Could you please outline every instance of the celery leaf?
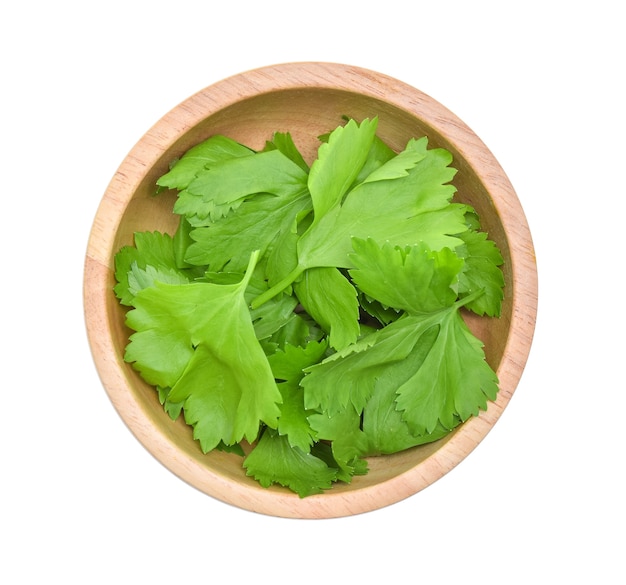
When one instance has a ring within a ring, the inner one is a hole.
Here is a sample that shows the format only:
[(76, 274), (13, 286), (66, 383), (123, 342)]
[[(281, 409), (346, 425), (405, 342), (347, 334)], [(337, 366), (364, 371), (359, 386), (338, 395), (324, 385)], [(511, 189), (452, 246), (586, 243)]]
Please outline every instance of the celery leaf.
[(258, 153), (248, 156), (227, 159), (200, 170), (185, 190), (181, 191), (174, 205), (175, 213), (185, 215), (193, 226), (208, 225), (223, 217), (241, 205), (245, 199), (260, 193), (267, 193), (278, 196), (301, 192), (305, 189), (308, 176), (304, 170), (278, 150), (273, 150)]
[(331, 267), (321, 267), (306, 271), (301, 279), (294, 284), (294, 292), (305, 310), (320, 326), (328, 334), (330, 346), (338, 350), (344, 348), (357, 340), (360, 332), (359, 317), (359, 308), (356, 289), (340, 271)]
[[(470, 332), (459, 311), (464, 301), (456, 301), (453, 286), (464, 263), (448, 250), (428, 251), (422, 243), (411, 249), (379, 247), (372, 241), (357, 242), (353, 261), (358, 268), (351, 271), (352, 277), (366, 294), (397, 309), (406, 311), (404, 316), (308, 369), (301, 383), (305, 391), (305, 406), (334, 414), (351, 404), (359, 414), (382, 385), (395, 390), (397, 406), (412, 435), (432, 434), (440, 425), (449, 430), (486, 407), (487, 399), (495, 399), (498, 389), (496, 375), (485, 360), (481, 342)], [(382, 268), (376, 263), (379, 256), (393, 260)], [(384, 288), (378, 285), (382, 277), (386, 279)], [(409, 284), (412, 279), (415, 284), (412, 290)]]
[(268, 487), (275, 483), (289, 488), (302, 498), (315, 494), (321, 493), (325, 490), (330, 488), (337, 476), (337, 469), (328, 466), (326, 462), (313, 454), (291, 446), (286, 436), (280, 435), (268, 428), (263, 434), (254, 448), (245, 459), (243, 464), (249, 476), (253, 477), (264, 487)]
[(215, 135), (191, 148), (179, 159), (172, 164), (170, 170), (157, 180), (158, 186), (182, 191), (187, 188), (199, 172), (212, 165), (228, 159), (252, 155), (255, 151), (223, 135)]
[(275, 428), (280, 410), (278, 405), (282, 400), (266, 357), (257, 341), (244, 294), (256, 260), (253, 254), (245, 277), (239, 284), (190, 283), (185, 285), (156, 284), (139, 292), (134, 299), (134, 309), (127, 313), (127, 324), (133, 331), (125, 356), (149, 383), (171, 388), (167, 398), (174, 403), (183, 401), (185, 420), (194, 427), (194, 435), (204, 451), (209, 451), (222, 441), (228, 446), (243, 440), (254, 441), (262, 423)]

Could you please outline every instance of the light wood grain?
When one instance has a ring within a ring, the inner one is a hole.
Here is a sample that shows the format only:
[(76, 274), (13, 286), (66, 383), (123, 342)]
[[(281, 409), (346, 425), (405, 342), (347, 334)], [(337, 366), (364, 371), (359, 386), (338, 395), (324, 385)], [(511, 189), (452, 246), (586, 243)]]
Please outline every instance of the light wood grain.
[[(523, 210), (506, 174), (483, 142), (456, 116), (423, 92), (385, 75), (355, 67), (329, 63), (289, 63), (249, 71), (224, 80), (197, 93), (165, 115), (142, 137), (119, 167), (104, 194), (91, 230), (84, 269), (84, 304), (86, 325), (94, 361), (103, 385), (120, 416), (144, 447), (181, 479), (212, 497), (254, 512), (293, 518), (329, 518), (361, 513), (381, 508), (413, 495), (435, 482), (471, 453), (497, 421), (515, 391), (529, 355), (537, 311), (537, 272), (531, 235)], [(471, 329), (484, 341), (487, 358), (501, 380), (498, 399), (481, 415), (468, 421), (443, 440), (390, 456), (371, 458), (369, 475), (355, 478), (351, 484), (339, 484), (325, 494), (303, 498), (277, 486), (266, 490), (244, 474), (239, 457), (217, 452), (203, 455), (183, 421), (172, 422), (162, 409), (153, 390), (122, 360), (129, 333), (124, 324), (124, 312), (113, 294), (113, 256), (122, 245), (132, 243), (133, 232), (156, 229), (173, 233), (177, 220), (171, 212), (174, 194), (153, 197), (156, 178), (165, 172), (171, 160), (210, 135), (222, 133), (257, 149), (276, 131), (289, 131), (309, 162), (317, 152), (317, 136), (336, 127), (344, 114), (358, 119), (379, 116), (379, 135), (398, 151), (409, 138), (427, 135), (431, 145), (445, 147), (453, 153), (459, 199), (475, 206), (483, 226), (500, 247), (505, 257), (506, 298), (501, 319), (467, 318)]]

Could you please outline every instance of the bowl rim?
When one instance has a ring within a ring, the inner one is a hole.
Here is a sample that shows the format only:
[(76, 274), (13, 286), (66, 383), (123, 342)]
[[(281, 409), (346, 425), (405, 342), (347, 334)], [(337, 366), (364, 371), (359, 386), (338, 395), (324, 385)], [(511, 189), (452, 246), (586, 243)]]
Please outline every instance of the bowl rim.
[[(409, 497), (435, 482), (461, 462), (486, 436), (507, 406), (519, 382), (528, 359), (534, 333), (537, 310), (537, 270), (533, 244), (527, 220), (519, 200), (506, 174), (491, 152), (466, 124), (444, 106), (420, 90), (382, 73), (356, 66), (338, 63), (305, 61), (277, 64), (253, 69), (225, 78), (195, 93), (168, 112), (150, 128), (131, 150), (112, 178), (98, 207), (88, 239), (83, 275), (83, 305), (87, 336), (95, 366), (105, 391), (125, 424), (145, 448), (168, 469), (192, 486), (221, 501), (257, 513), (294, 518), (326, 518), (346, 516), (380, 509)], [(448, 441), (418, 465), (384, 482), (352, 490), (332, 490), (305, 498), (260, 487), (252, 489), (204, 467), (180, 449), (151, 423), (150, 416), (133, 395), (123, 362), (117, 356), (107, 312), (111, 265), (116, 229), (134, 193), (154, 163), (187, 131), (215, 113), (243, 100), (274, 91), (313, 88), (355, 92), (386, 102), (437, 129), (451, 142), (480, 178), (488, 192), (501, 194), (492, 200), (507, 236), (512, 262), (511, 269), (513, 292), (510, 332), (497, 373), (500, 380), (500, 390), (497, 400), (485, 411), (465, 422)]]

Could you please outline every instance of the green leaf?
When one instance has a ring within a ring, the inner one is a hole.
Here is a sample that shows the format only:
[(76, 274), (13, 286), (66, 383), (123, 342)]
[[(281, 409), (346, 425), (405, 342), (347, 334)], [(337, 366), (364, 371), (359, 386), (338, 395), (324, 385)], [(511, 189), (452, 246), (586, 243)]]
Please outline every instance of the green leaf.
[[(451, 153), (442, 149), (426, 149), (426, 139), (407, 143), (408, 154), (402, 154), (403, 165), (398, 165), (393, 158), (375, 171), (378, 177), (387, 175), (395, 177), (382, 180), (365, 180), (346, 194), (343, 203), (329, 208), (320, 219), (319, 215), (297, 241), (297, 264), (267, 292), (252, 303), (257, 306), (292, 284), (307, 269), (321, 267), (351, 268), (352, 238), (373, 239), (378, 242), (390, 241), (393, 245), (408, 246), (423, 242), (434, 251), (447, 247), (453, 249), (463, 243), (455, 234), (466, 230), (465, 215), (469, 207), (450, 202), (456, 188), (450, 182), (457, 171), (448, 165), (452, 162)], [(409, 161), (416, 163), (406, 174), (398, 172), (399, 168), (410, 166)]]
[(193, 226), (210, 225), (238, 207), (246, 198), (261, 193), (267, 193), (278, 196), (285, 196), (295, 193), (300, 193), (305, 190), (308, 176), (301, 168), (278, 150), (274, 150), (243, 157), (226, 159), (200, 171), (185, 190), (180, 192), (174, 206), (174, 212), (186, 216)]
[(188, 248), (193, 242), (190, 235), (192, 229), (191, 225), (184, 216), (180, 216), (179, 220), (179, 224), (173, 238), (173, 245), (175, 262), (177, 267), (182, 269), (191, 267), (192, 265), (185, 261), (185, 256)]
[[(398, 388), (398, 407), (412, 432), (419, 434), (433, 432), (440, 422), (445, 428), (452, 429), (457, 424), (456, 417), (464, 421), (487, 408), (487, 399), (495, 400), (498, 390), (498, 380), (495, 373), (486, 362), (481, 342), (472, 334), (458, 311), (457, 306), (439, 313), (438, 318), (439, 334), (423, 364), (411, 379)], [(413, 317), (418, 320), (422, 317)]]
[(171, 388), (164, 388), (160, 386), (156, 387), (160, 403), (163, 407), (172, 420), (176, 420), (182, 412), (183, 406), (183, 402), (174, 403), (169, 400), (168, 397)]
[(438, 331), (434, 326), (426, 332), (406, 359), (391, 365), (382, 372), (377, 381), (371, 397), (364, 408), (362, 427), (368, 443), (367, 450), (367, 455), (378, 455), (395, 453), (419, 445), (435, 441), (447, 435), (451, 431), (439, 423), (431, 433), (423, 434), (413, 434), (403, 418), (403, 414), (398, 410), (396, 385), (407, 378), (422, 365), (431, 348)]
[[(396, 411), (396, 402), (390, 399), (394, 393), (392, 388), (385, 387), (383, 391), (374, 395), (364, 412), (364, 432), (368, 439), (368, 456), (376, 456), (394, 454), (416, 446), (427, 444), (440, 440), (449, 434), (451, 430), (438, 423), (431, 433), (414, 435), (410, 431), (400, 412)], [(461, 424), (459, 419), (456, 424)]]
[(239, 284), (223, 285), (208, 283), (192, 283), (184, 285), (157, 285), (139, 292), (135, 298), (135, 309), (127, 313), (127, 325), (134, 330), (124, 355), (150, 384), (172, 387), (168, 398), (173, 402), (184, 402), (185, 420), (194, 427), (194, 435), (204, 451), (209, 451), (222, 441), (229, 446), (244, 439), (254, 442), (261, 423), (276, 428), (281, 398), (265, 355), (257, 340), (244, 295), (257, 258), (253, 255), (244, 279)]
[[(452, 305), (457, 296), (452, 286), (464, 263), (449, 250), (431, 251), (422, 243), (404, 249), (385, 244), (381, 247), (373, 239), (363, 240), (354, 238), (353, 243), (355, 253), (350, 257), (357, 268), (349, 272), (358, 287), (369, 296), (389, 307), (412, 314), (429, 316), (433, 312)], [(308, 408), (317, 408), (333, 414), (343, 409), (350, 402), (359, 414), (373, 393), (378, 379), (387, 374), (388, 384), (400, 384), (398, 377), (389, 377), (389, 369), (399, 362), (406, 363), (421, 336), (437, 323), (425, 320), (422, 328), (406, 319), (399, 319), (353, 345), (331, 356), (320, 365), (309, 368), (309, 375), (302, 382), (305, 392), (305, 402)]]
[(363, 183), (370, 182), (397, 179), (407, 177), (412, 168), (427, 156), (427, 139), (423, 138), (418, 140), (412, 139), (408, 142), (406, 147), (403, 151), (396, 155), (387, 159), (384, 164), (372, 169), (371, 173), (363, 178)]
[(311, 201), (307, 190), (285, 193), (280, 196), (272, 195), (258, 195), (242, 203), (237, 213), (230, 214), (214, 224), (194, 229), (190, 234), (193, 241), (187, 250), (185, 257), (186, 262), (196, 265), (208, 265), (212, 271), (226, 270), (233, 271), (242, 271), (245, 267), (251, 252), (257, 248), (264, 257), (274, 241), (284, 232), (294, 231), (300, 214), (311, 209)]
[(275, 378), (278, 380), (299, 382), (303, 375), (303, 370), (321, 361), (327, 349), (328, 345), (326, 339), (321, 341), (311, 341), (303, 346), (298, 346), (286, 344), (284, 348), (267, 357)]
[(383, 304), (365, 294), (357, 288), (357, 293), (359, 301), (360, 309), (362, 309), (361, 320), (361, 326), (365, 325), (377, 329), (382, 325), (386, 325), (397, 319), (402, 313)]
[(115, 275), (117, 283), (114, 287), (114, 291), (121, 304), (129, 306), (133, 304), (133, 300), (137, 291), (145, 286), (151, 286), (153, 281), (161, 279), (166, 282), (184, 282), (189, 280), (188, 274), (179, 270), (174, 249), (174, 243), (171, 236), (156, 231), (154, 232), (138, 232), (134, 234), (134, 246), (124, 246), (116, 254), (114, 259), (115, 267)]
[(297, 299), (291, 296), (283, 295), (273, 299), (269, 302), (258, 308), (250, 311), (250, 315), (252, 320), (257, 339), (261, 340), (266, 339), (271, 337), (291, 321), (298, 317), (294, 312), (297, 306)]
[(290, 445), (298, 448), (305, 452), (310, 452), (311, 447), (315, 444), (317, 437), (310, 425), (308, 419), (309, 412), (304, 408), (303, 393), (297, 381), (288, 380), (290, 381), (279, 382), (277, 385), (282, 397), (281, 411), (279, 416), (277, 428), (279, 435), (287, 437)]
[(278, 484), (287, 487), (298, 494), (301, 498), (320, 493), (330, 488), (337, 475), (337, 470), (328, 466), (323, 460), (290, 444), (286, 436), (281, 436), (270, 430), (266, 430), (257, 444), (245, 459), (243, 464), (248, 476), (252, 476), (264, 487), (268, 487), (273, 484)]
[[(274, 286), (284, 278), (285, 274), (289, 273), (298, 264), (297, 255), (297, 246), (300, 235), (305, 231), (313, 220), (313, 215), (307, 207), (301, 213), (297, 215), (291, 230), (283, 230), (272, 242), (267, 253), (267, 261), (265, 266), (267, 279), (270, 286)], [(281, 292), (285, 291), (291, 294), (291, 285), (281, 288)]]
[(246, 456), (241, 444), (237, 443), (233, 445), (227, 445), (221, 441), (216, 447), (216, 451), (217, 450), (228, 453), (233, 453), (242, 457)]
[[(402, 417), (412, 435), (432, 434), (439, 425), (451, 430), (457, 423), (457, 418), (464, 420), (486, 408), (487, 399), (494, 400), (498, 391), (496, 375), (486, 362), (481, 343), (467, 328), (456, 305), (429, 315), (410, 315), (390, 324), (356, 344), (360, 350), (335, 354), (318, 365), (311, 367), (301, 383), (305, 391), (305, 407), (326, 411), (331, 414), (339, 412), (349, 404), (361, 413), (380, 383), (397, 392), (397, 408), (403, 412)], [(434, 335), (433, 328), (437, 335), (421, 364), (412, 369), (411, 364), (419, 363), (414, 354), (423, 352), (423, 335), (430, 341)]]
[(188, 150), (181, 158), (173, 163), (169, 171), (157, 180), (157, 185), (172, 189), (185, 190), (200, 171), (215, 164), (228, 159), (248, 156), (255, 154), (253, 150), (231, 139), (221, 135), (215, 135)]
[(405, 316), (310, 368), (301, 383), (305, 392), (305, 405), (331, 414), (339, 412), (351, 404), (358, 413), (362, 412), (378, 388), (385, 392), (393, 390), (397, 393), (397, 407), (408, 427), (409, 433), (416, 436), (433, 433), (439, 424), (448, 430), (486, 407), (487, 399), (496, 399), (498, 378), (485, 360), (481, 342), (469, 331), (459, 312), (461, 305), (472, 300), (470, 296), (458, 302), (451, 286), (464, 263), (449, 250), (431, 252), (422, 244), (404, 250), (387, 246), (378, 247), (374, 241), (356, 241), (356, 262), (361, 267), (352, 271), (353, 278), (371, 297), (408, 312)]
[(354, 182), (353, 186), (361, 183), (376, 170), (398, 154), (377, 136), (375, 136), (365, 162), (363, 166), (360, 170)]
[(313, 202), (313, 206), (316, 218), (321, 217), (331, 209), (339, 204), (366, 161), (373, 142), (378, 122), (376, 118), (372, 120), (366, 119), (359, 124), (354, 120), (349, 120), (346, 125), (337, 127), (330, 135), (327, 142), (323, 143), (318, 150), (318, 157), (311, 166), (308, 181), (308, 186)]
[(453, 287), (464, 264), (463, 260), (459, 258), (448, 247), (438, 251), (431, 251), (423, 242), (411, 247), (400, 248), (387, 242), (380, 246), (373, 239), (363, 240), (355, 238), (353, 242), (354, 253), (349, 256), (355, 268), (348, 272), (358, 288), (370, 297), (381, 302), (384, 306), (414, 314), (425, 313), (450, 305), (456, 300), (457, 294)]
[[(449, 153), (440, 149), (426, 150), (426, 156), (416, 163), (407, 176), (387, 180), (365, 181), (350, 191), (341, 207), (335, 208), (303, 234), (298, 244), (298, 262), (306, 268), (321, 266), (351, 267), (348, 256), (352, 251), (352, 238), (373, 239), (379, 242), (389, 241), (395, 245), (404, 246), (424, 242), (432, 249), (453, 248), (462, 243), (455, 235), (465, 230), (465, 218), (466, 206), (449, 202), (456, 189), (449, 183), (456, 171), (447, 166), (451, 161)], [(422, 142), (412, 143), (411, 148), (417, 148)], [(393, 165), (393, 159), (384, 166)], [(384, 172), (383, 166), (377, 172)]]
[(166, 267), (156, 268), (148, 264), (145, 269), (139, 268), (137, 262), (133, 262), (127, 275), (128, 287), (128, 292), (132, 295), (133, 299), (139, 291), (146, 288), (155, 286), (157, 282), (168, 284), (184, 284), (189, 282), (189, 278), (181, 273), (177, 270)]
[(468, 303), (466, 307), (479, 315), (486, 315), (492, 317), (500, 316), (504, 293), (503, 289), (505, 285), (504, 276), (500, 267), (504, 262), (500, 251), (495, 243), (489, 239), (486, 233), (469, 230), (457, 235), (466, 245), (460, 249), (464, 251), (465, 266), (459, 277), (459, 293), (462, 298), (472, 294), (476, 291), (482, 289), (484, 293)]
[(294, 292), (305, 310), (320, 326), (329, 336), (329, 345), (338, 350), (356, 341), (360, 333), (359, 318), (359, 306), (355, 289), (349, 281), (335, 268), (324, 267), (307, 270), (303, 275), (302, 279), (294, 284)]
[(272, 141), (267, 141), (264, 151), (276, 149), (280, 151), (291, 160), (297, 164), (301, 169), (307, 173), (309, 172), (309, 167), (302, 155), (296, 146), (290, 133), (277, 132), (274, 133)]
[(305, 347), (286, 345), (283, 350), (279, 350), (267, 357), (276, 380), (281, 380), (278, 385), (282, 398), (281, 410), (278, 422), (278, 433), (288, 437), (290, 445), (300, 448), (304, 452), (309, 452), (317, 439), (316, 435), (309, 423), (308, 416), (312, 413), (304, 408), (303, 389), (299, 387), (299, 383), (303, 375), (303, 369), (320, 361), (327, 348), (327, 341), (309, 342)]
[(306, 347), (308, 343), (315, 341), (322, 341), (324, 334), (316, 322), (305, 313), (296, 312), (294, 318), (290, 319), (266, 341), (275, 347), (268, 353), (273, 353), (279, 349), (285, 349), (288, 345)]
[(339, 468), (338, 479), (345, 482), (350, 482), (353, 475), (362, 472), (362, 467), (368, 465), (361, 459), (367, 453), (368, 445), (367, 436), (361, 431), (360, 426), (361, 419), (358, 413), (350, 406), (340, 411), (331, 415), (327, 413), (317, 413), (309, 415), (309, 421), (319, 440), (330, 441), (333, 457)]
[(301, 383), (303, 388), (306, 408), (325, 412), (330, 416), (337, 414), (351, 405), (357, 413), (361, 413), (374, 391), (377, 381), (384, 373), (386, 369), (400, 362), (405, 363), (408, 357), (414, 349), (420, 337), (427, 329), (422, 329), (406, 316), (360, 339), (343, 350), (331, 355), (319, 364), (306, 369), (306, 374)]

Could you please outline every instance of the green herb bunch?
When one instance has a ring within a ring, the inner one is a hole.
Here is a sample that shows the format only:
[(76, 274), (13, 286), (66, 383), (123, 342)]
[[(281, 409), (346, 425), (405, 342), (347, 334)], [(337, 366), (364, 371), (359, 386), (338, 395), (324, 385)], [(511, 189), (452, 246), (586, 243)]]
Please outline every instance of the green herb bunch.
[(278, 132), (258, 151), (218, 134), (188, 150), (157, 182), (159, 188), (177, 191), (173, 212), (181, 218), (176, 233), (140, 232), (115, 255), (116, 294), (121, 304), (129, 308), (125, 321), (132, 332), (124, 357), (155, 390), (170, 418), (184, 417), (204, 453), (218, 448), (240, 454), (244, 470), (266, 487), (278, 483), (305, 497), (367, 472), (367, 457), (397, 452), (442, 438), (462, 422), (486, 409), (498, 392), (498, 378), (485, 359), (482, 343), (468, 329), (460, 308), (488, 317), (500, 316), (504, 285), (501, 252), (481, 229), (477, 215), (470, 206), (454, 201), (452, 155), (445, 148), (429, 148), (427, 137), (409, 140), (404, 150), (397, 154), (376, 135), (378, 119), (351, 120), (321, 138), (316, 160), (308, 166), (289, 133)]

